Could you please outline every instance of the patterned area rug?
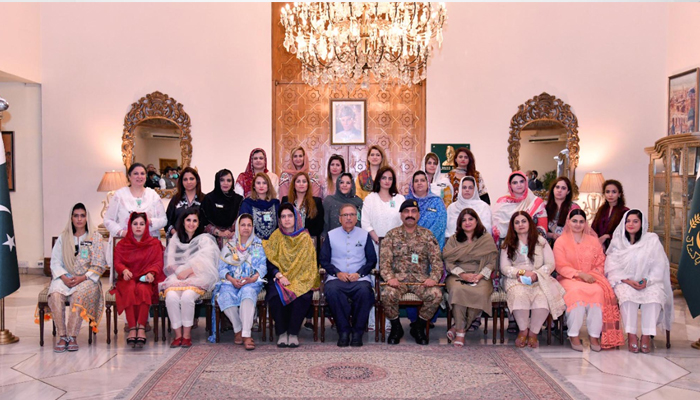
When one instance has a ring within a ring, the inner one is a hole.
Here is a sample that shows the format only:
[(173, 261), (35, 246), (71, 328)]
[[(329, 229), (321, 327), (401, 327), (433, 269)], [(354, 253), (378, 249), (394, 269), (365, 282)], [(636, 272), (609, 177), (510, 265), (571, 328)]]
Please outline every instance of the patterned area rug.
[(315, 345), (304, 345), (296, 349), (279, 349), (272, 345), (263, 345), (248, 353), (241, 346), (223, 345), (197, 345), (187, 349), (182, 349), (146, 379), (132, 398), (137, 399), (309, 399), (502, 399), (565, 399), (580, 398), (581, 394), (561, 379), (554, 380), (522, 351), (512, 347), (490, 346), (473, 346), (456, 351), (451, 346), (373, 345), (357, 349), (347, 348), (341, 349), (331, 344)]

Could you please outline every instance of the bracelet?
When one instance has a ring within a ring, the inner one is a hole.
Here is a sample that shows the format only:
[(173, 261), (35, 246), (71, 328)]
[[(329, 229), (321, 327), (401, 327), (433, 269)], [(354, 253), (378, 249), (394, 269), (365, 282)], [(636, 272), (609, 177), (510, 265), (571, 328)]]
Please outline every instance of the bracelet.
[(522, 276), (524, 275), (526, 271), (524, 269), (520, 269), (517, 274), (518, 276)]

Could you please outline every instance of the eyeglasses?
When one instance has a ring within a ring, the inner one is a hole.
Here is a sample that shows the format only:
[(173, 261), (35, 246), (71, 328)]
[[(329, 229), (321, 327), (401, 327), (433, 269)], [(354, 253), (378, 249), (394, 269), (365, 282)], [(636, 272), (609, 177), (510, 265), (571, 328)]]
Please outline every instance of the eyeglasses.
[(350, 218), (355, 217), (358, 215), (355, 213), (348, 213), (344, 214), (341, 214), (340, 217), (345, 218)]

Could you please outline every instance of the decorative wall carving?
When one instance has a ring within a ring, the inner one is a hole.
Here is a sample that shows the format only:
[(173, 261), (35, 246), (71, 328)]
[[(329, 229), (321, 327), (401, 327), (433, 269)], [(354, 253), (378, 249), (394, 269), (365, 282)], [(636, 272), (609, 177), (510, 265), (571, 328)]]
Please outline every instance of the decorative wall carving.
[(533, 124), (548, 125), (547, 122), (554, 122), (559, 124), (567, 130), (567, 148), (569, 152), (569, 179), (572, 181), (574, 196), (578, 195), (578, 188), (575, 178), (575, 170), (579, 161), (579, 150), (578, 121), (570, 106), (556, 97), (545, 92), (530, 99), (518, 107), (518, 111), (511, 119), (508, 151), (509, 163), (511, 171), (520, 170), (519, 159), (521, 132), (526, 126)]
[[(272, 78), (274, 87), (273, 110), (273, 146), (272, 169), (278, 174), (289, 165), (290, 151), (293, 147), (302, 146), (307, 150), (311, 170), (325, 178), (326, 160), (334, 153), (342, 155), (350, 172), (355, 176), (365, 168), (367, 147), (377, 144), (385, 150), (390, 164), (396, 169), (399, 191), (407, 194), (409, 178), (420, 166), (420, 161), (425, 153), (425, 83), (411, 87), (399, 86), (389, 86), (383, 92), (378, 84), (372, 84), (367, 88), (332, 85), (312, 87), (304, 84), (301, 78), (301, 64), (295, 56), (287, 52), (283, 47), (284, 29), (279, 22), (280, 9), (284, 3), (272, 3)], [(330, 146), (330, 99), (367, 99), (367, 146), (349, 145)]]

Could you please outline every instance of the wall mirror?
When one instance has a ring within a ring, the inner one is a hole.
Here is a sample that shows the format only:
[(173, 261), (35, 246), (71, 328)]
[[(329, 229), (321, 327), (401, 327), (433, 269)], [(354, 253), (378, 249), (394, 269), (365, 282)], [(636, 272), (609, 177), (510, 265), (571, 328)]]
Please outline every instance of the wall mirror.
[(135, 162), (139, 162), (147, 166), (153, 165), (159, 178), (155, 178), (150, 171), (147, 186), (152, 187), (164, 198), (169, 198), (173, 196), (176, 190), (176, 181), (171, 180), (164, 176), (166, 168), (178, 166), (184, 168), (190, 165), (192, 154), (190, 117), (183, 109), (183, 105), (167, 95), (157, 91), (143, 97), (137, 102), (132, 104), (131, 108), (125, 117), (122, 141), (122, 156), (124, 164), (127, 169)]
[(579, 152), (578, 122), (569, 105), (557, 98), (546, 93), (543, 93), (518, 106), (518, 112), (511, 118), (508, 152), (509, 164), (512, 171), (523, 170), (521, 171), (536, 170), (538, 174), (538, 178), (542, 183), (542, 188), (534, 191), (537, 195), (544, 198), (547, 194), (548, 184), (559, 176), (567, 176), (571, 181), (573, 186), (574, 200), (578, 195), (578, 187), (575, 180), (575, 170), (578, 164)]

